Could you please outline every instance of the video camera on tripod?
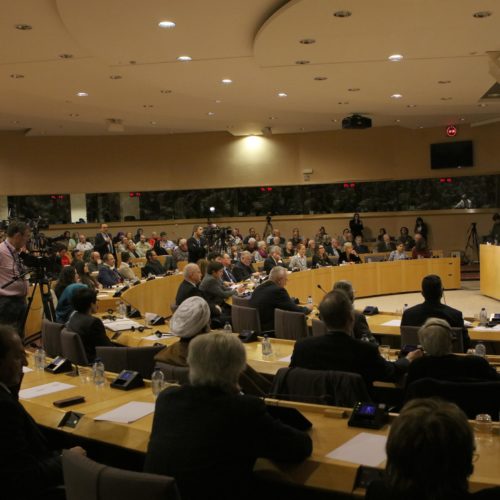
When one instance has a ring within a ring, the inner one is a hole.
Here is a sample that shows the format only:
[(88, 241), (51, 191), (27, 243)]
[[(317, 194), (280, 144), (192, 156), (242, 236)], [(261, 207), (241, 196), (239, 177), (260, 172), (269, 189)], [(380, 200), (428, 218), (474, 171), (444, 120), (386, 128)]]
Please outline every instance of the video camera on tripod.
[(231, 227), (220, 227), (214, 224), (213, 224), (204, 228), (203, 235), (206, 239), (208, 248), (211, 251), (215, 251), (219, 252), (226, 251), (228, 246), (230, 242), (231, 232)]

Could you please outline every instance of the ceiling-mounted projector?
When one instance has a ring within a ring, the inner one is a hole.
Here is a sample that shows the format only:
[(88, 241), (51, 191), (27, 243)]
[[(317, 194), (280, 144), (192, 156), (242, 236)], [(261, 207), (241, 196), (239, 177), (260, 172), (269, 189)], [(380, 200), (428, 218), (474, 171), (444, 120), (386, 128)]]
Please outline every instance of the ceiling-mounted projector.
[(362, 116), (358, 114), (353, 114), (353, 115), (346, 117), (342, 120), (342, 129), (364, 129), (372, 127), (372, 119)]

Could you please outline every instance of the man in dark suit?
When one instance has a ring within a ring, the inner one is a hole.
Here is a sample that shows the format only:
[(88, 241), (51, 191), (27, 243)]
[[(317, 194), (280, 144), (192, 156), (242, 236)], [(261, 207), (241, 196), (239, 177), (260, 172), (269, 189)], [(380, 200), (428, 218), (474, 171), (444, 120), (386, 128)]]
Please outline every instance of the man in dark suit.
[[(57, 492), (54, 488), (63, 483), (63, 478), (60, 453), (52, 449), (49, 443), (34, 421), (18, 400), (18, 391), (23, 375), (22, 367), (27, 365), (26, 355), (20, 337), (12, 327), (1, 325), (0, 330), (0, 478), (1, 498), (21, 500), (34, 499), (64, 499), (63, 490)], [(77, 447), (72, 450), (85, 455), (83, 448)]]
[(98, 318), (93, 316), (97, 311), (97, 304), (96, 293), (87, 287), (77, 289), (72, 298), (73, 307), (75, 311), (71, 316), (67, 324), (67, 328), (72, 331), (79, 334), (81, 339), (89, 362), (93, 363), (96, 356), (96, 346), (113, 346), (117, 345), (107, 338), (103, 322)]
[(234, 275), (232, 271), (232, 266), (230, 254), (224, 253), (220, 259), (220, 261), (223, 265), (224, 266), (222, 278), (225, 284), (237, 283), (236, 277)]
[(406, 358), (402, 358), (393, 363), (385, 360), (379, 353), (377, 346), (370, 343), (354, 339), (351, 334), (354, 317), (352, 304), (346, 293), (341, 290), (334, 290), (326, 294), (319, 307), (321, 319), (325, 322), (328, 332), (322, 336), (301, 339), (296, 342), (292, 356), (290, 366), (309, 369), (342, 371), (361, 374), (369, 389), (375, 381), (396, 381), (407, 371), (410, 361), (422, 355), (420, 350), (412, 351)]
[(428, 318), (433, 317), (446, 320), (452, 328), (461, 328), (463, 338), (464, 352), (470, 347), (470, 339), (466, 328), (465, 327), (462, 312), (440, 302), (444, 291), (441, 279), (438, 275), (428, 275), (422, 279), (422, 294), (425, 299), (423, 303), (407, 309), (403, 314), (401, 322), (401, 326), (421, 326)]
[(264, 264), (264, 270), (268, 275), (273, 267), (278, 266), (285, 267), (281, 259), (282, 252), (280, 246), (276, 245), (271, 248), (269, 257), (265, 259)]
[(206, 241), (203, 237), (203, 227), (199, 225), (193, 233), (192, 237), (187, 240), (188, 254), (188, 261), (191, 263), (195, 263), (199, 260), (205, 258), (206, 252), (206, 247), (205, 249)]
[(308, 305), (304, 307), (296, 305), (291, 299), (285, 287), (288, 279), (288, 274), (286, 269), (280, 266), (275, 266), (271, 271), (268, 280), (255, 289), (249, 302), (249, 306), (258, 309), (262, 330), (267, 331), (274, 330), (274, 313), (275, 309), (279, 309), (287, 311), (300, 312), (307, 315), (312, 309), (312, 305)]
[(159, 260), (155, 250), (147, 250), (146, 255), (147, 262), (142, 271), (142, 275), (147, 278), (150, 274), (156, 276), (163, 276), (167, 272)]
[(238, 282), (243, 281), (250, 278), (255, 272), (255, 271), (252, 265), (252, 254), (247, 251), (243, 251), (240, 256), (240, 260), (233, 267), (233, 273), (235, 277)]
[(99, 273), (97, 279), (105, 288), (109, 288), (121, 282), (122, 278), (118, 272), (115, 267), (115, 260), (113, 254), (108, 253), (103, 256), (103, 263), (99, 269)]
[(94, 245), (94, 249), (99, 252), (102, 258), (106, 253), (114, 253), (114, 247), (112, 241), (112, 236), (109, 232), (108, 224), (102, 223), (100, 232), (96, 234), (95, 239)]

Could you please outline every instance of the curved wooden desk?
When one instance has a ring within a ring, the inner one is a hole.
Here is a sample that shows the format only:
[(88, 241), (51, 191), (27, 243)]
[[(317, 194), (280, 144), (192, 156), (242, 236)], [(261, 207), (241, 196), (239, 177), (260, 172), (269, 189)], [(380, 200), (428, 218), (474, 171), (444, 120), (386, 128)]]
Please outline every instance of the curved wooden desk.
[(480, 290), (482, 294), (500, 300), (500, 246), (488, 245), (480, 245)]

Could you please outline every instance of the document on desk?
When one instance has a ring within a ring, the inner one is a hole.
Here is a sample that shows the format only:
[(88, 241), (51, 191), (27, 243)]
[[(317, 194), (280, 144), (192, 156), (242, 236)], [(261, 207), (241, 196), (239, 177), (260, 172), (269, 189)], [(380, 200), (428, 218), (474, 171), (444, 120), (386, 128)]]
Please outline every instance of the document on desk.
[(162, 333), (161, 337), (155, 334), (144, 337), (143, 338), (143, 339), (148, 340), (153, 340), (151, 341), (158, 340), (168, 338), (175, 337), (176, 335), (172, 333)]
[(278, 361), (283, 362), (290, 363), (291, 361), (291, 359), (292, 355), (288, 355), (290, 356), (283, 357), (278, 359)]
[(401, 320), (399, 319), (392, 319), (394, 320), (390, 320), (381, 324), (381, 326), (392, 326), (397, 327), (401, 326)]
[(114, 320), (116, 321), (108, 320), (104, 320), (103, 323), (107, 329), (116, 332), (120, 331), (129, 330), (133, 327), (138, 328), (142, 325), (132, 320), (126, 319)]
[(376, 467), (386, 460), (385, 444), (387, 440), (387, 436), (362, 432), (325, 456), (330, 458), (368, 466)]
[(141, 402), (132, 401), (110, 411), (95, 417), (94, 420), (99, 421), (106, 421), (120, 423), (131, 423), (154, 412), (155, 403)]
[(473, 331), (489, 332), (491, 331), (496, 332), (500, 331), (500, 324), (498, 324), (493, 327), (479, 326), (477, 326), (471, 329)]
[(22, 366), (24, 367), (22, 369), (23, 373), (28, 373), (33, 371), (34, 370), (26, 366)]
[(67, 384), (59, 382), (53, 382), (21, 390), (19, 393), (19, 399), (30, 399), (57, 392), (61, 391), (75, 387), (75, 385)]

